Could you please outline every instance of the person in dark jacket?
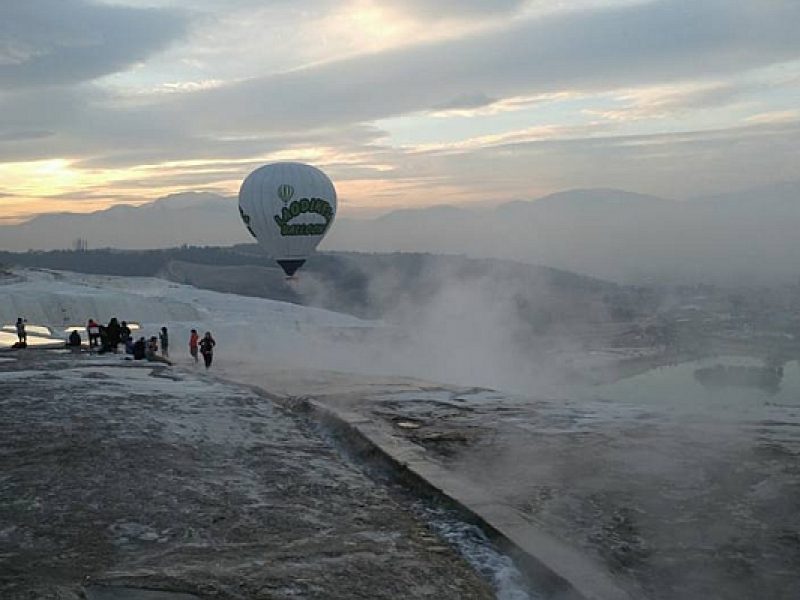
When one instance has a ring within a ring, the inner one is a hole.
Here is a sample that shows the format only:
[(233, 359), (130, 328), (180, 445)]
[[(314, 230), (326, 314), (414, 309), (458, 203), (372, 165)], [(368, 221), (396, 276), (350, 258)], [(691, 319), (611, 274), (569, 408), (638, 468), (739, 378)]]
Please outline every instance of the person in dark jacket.
[(210, 332), (206, 332), (201, 340), (199, 345), (200, 351), (203, 357), (206, 369), (210, 368), (213, 358), (213, 350), (216, 343)]
[(77, 330), (72, 330), (68, 338), (67, 347), (71, 349), (73, 353), (79, 353), (81, 348), (82, 340), (80, 335)]
[(161, 348), (161, 352), (163, 357), (168, 358), (169, 356), (168, 348), (169, 344), (169, 340), (167, 327), (162, 327), (159, 334), (159, 340)]
[(108, 333), (108, 327), (101, 325), (99, 327), (99, 338), (100, 346), (97, 354), (103, 354), (110, 351), (111, 349)]
[(144, 337), (140, 337), (133, 345), (133, 356), (134, 360), (144, 360), (146, 356), (146, 341)]
[(27, 335), (25, 327), (26, 321), (22, 317), (18, 317), (16, 324), (16, 329), (18, 337), (18, 344), (27, 344)]
[(121, 343), (126, 344), (131, 337), (131, 330), (126, 321), (122, 321), (120, 328), (120, 339)]
[(115, 353), (121, 340), (121, 329), (118, 321), (116, 317), (112, 317), (106, 329), (108, 348)]

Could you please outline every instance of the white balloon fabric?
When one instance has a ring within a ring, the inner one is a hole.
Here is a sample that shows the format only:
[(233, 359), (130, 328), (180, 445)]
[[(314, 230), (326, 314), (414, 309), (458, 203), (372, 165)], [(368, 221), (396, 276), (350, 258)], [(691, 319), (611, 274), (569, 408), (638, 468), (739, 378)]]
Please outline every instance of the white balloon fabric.
[(287, 276), (292, 276), (314, 250), (329, 229), (336, 213), (337, 201), (336, 191), (330, 179), (319, 169), (303, 163), (286, 162), (265, 165), (250, 173), (243, 182), (239, 194), (239, 209), (241, 217), (249, 231), (284, 270)]

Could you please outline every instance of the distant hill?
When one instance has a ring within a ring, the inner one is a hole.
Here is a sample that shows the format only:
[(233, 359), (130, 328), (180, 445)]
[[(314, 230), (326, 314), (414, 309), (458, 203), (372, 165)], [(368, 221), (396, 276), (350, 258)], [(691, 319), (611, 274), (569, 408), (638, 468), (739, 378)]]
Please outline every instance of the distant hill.
[(609, 189), (570, 190), (531, 201), (519, 201), (503, 204), (494, 209), (447, 211), (439, 207), (414, 211), (371, 221), (341, 221), (332, 231), (325, 247), (361, 251), (422, 251), (505, 258), (549, 266), (620, 282), (647, 284), (714, 283), (724, 285), (766, 285), (797, 282), (800, 275), (800, 181), (725, 195), (682, 202)]
[(176, 260), (169, 260), (154, 274), (174, 282), (211, 290), (248, 296), (261, 297), (303, 305), (303, 299), (292, 286), (288, 285), (281, 269), (260, 264), (227, 265), (200, 264)]
[[(683, 283), (752, 284), (797, 283), (800, 270), (800, 182), (790, 182), (761, 188), (682, 202), (612, 189), (586, 189), (561, 192), (535, 200), (509, 202), (495, 207), (469, 208), (443, 206), (395, 211), (374, 219), (350, 219), (340, 216), (321, 247), (326, 250), (369, 252), (422, 252), (500, 258), (548, 266), (610, 280), (629, 283)], [(177, 194), (140, 207), (118, 207), (86, 215), (60, 214), (41, 216), (21, 225), (0, 228), (0, 248), (20, 250), (31, 248), (68, 248), (76, 238), (87, 238), (90, 247), (155, 248), (182, 245), (227, 245), (251, 241), (239, 220), (235, 199), (211, 194)]]
[(0, 249), (21, 251), (31, 249), (49, 250), (71, 248), (74, 241), (79, 238), (87, 239), (90, 248), (105, 248), (142, 249), (177, 246), (183, 244), (227, 245), (252, 240), (241, 225), (236, 207), (236, 200), (211, 193), (198, 193), (193, 192), (172, 195), (138, 207), (121, 205), (87, 214), (67, 213), (55, 213), (38, 216), (22, 224), (11, 226), (0, 226)]

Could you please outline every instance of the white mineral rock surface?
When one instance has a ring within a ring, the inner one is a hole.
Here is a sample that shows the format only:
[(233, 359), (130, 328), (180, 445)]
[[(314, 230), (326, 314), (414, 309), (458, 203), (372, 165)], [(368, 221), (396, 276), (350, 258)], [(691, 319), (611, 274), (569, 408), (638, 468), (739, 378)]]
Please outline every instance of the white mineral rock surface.
[[(478, 360), (460, 382), (451, 376), (445, 384), (428, 384), (437, 355), (447, 358), (447, 339), (430, 348), (391, 345), (403, 336), (389, 325), (273, 301), (210, 292), (157, 280), (24, 272), (27, 281), (0, 286), (0, 311), (5, 325), (24, 315), (33, 324), (58, 326), (82, 322), (90, 316), (107, 321), (111, 316), (142, 322), (142, 334), (155, 335), (160, 325), (168, 326), (172, 336), (171, 355), (177, 359), (178, 370), (193, 369), (185, 348), (189, 328), (213, 331), (219, 348), (211, 372), (285, 396), (305, 396), (370, 424), (390, 437), (399, 453), (407, 449), (464, 480), (497, 506), (510, 507), (533, 528), (550, 533), (584, 553), (624, 586), (631, 586), (653, 599), (714, 598), (796, 598), (800, 585), (800, 470), (800, 369), (796, 362), (787, 363), (780, 389), (767, 392), (751, 389), (705, 389), (691, 376), (694, 369), (708, 366), (704, 361), (651, 371), (614, 384), (554, 388), (544, 378), (540, 387), (532, 377), (527, 393), (520, 393), (519, 381), (505, 389), (495, 373), (485, 377)], [(208, 415), (204, 436), (226, 435), (224, 415)], [(8, 375), (0, 384), (18, 384), (30, 375)], [(497, 392), (482, 388), (486, 381), (498, 382)], [(480, 346), (466, 357), (480, 355)], [(576, 356), (576, 362), (593, 358)]]

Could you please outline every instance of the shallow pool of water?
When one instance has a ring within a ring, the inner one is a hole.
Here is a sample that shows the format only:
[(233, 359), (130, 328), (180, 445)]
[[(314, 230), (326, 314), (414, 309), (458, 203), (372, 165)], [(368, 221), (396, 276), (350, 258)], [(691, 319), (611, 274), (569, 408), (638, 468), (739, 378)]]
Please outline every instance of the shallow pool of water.
[(579, 396), (634, 403), (638, 405), (653, 405), (669, 410), (703, 412), (707, 410), (734, 409), (745, 412), (760, 411), (766, 406), (800, 407), (800, 362), (792, 361), (783, 365), (782, 375), (770, 379), (768, 386), (702, 383), (697, 375), (722, 366), (739, 375), (749, 369), (751, 373), (765, 365), (764, 360), (738, 356), (729, 357), (721, 356), (656, 368), (643, 373), (606, 384), (601, 384), (579, 392)]
[[(30, 346), (51, 345), (55, 343), (63, 342), (64, 340), (58, 338), (48, 337), (32, 334), (29, 330), (27, 337), (27, 344)], [(18, 338), (16, 332), (12, 333), (4, 330), (0, 330), (0, 348), (5, 347), (10, 347), (18, 341)]]

